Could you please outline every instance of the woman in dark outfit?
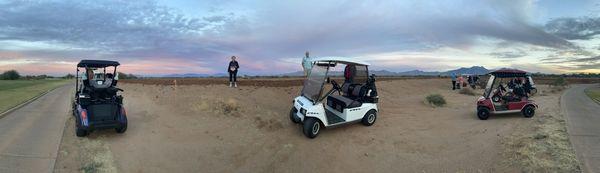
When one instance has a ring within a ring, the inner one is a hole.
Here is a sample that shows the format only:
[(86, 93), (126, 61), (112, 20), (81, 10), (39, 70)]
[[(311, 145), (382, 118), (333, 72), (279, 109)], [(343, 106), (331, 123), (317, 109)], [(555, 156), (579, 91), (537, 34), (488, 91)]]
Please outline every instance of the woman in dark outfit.
[(232, 55), (231, 60), (229, 63), (228, 69), (229, 75), (230, 87), (237, 87), (237, 74), (239, 67), (239, 65), (237, 61), (235, 56), (233, 56)]

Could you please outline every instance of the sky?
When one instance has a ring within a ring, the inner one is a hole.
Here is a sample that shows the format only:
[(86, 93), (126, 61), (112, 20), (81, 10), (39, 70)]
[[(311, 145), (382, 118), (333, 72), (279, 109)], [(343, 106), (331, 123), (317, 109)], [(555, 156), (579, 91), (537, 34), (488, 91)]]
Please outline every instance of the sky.
[(534, 72), (551, 73), (600, 72), (600, 0), (525, 0), (521, 1), (489, 0), (451, 0), (429, 1), (380, 0), (364, 1), (341, 0), (263, 1), (241, 0), (166, 0), (144, 1), (106, 0), (0, 0), (0, 71), (15, 69), (24, 74), (38, 74), (61, 75), (74, 72), (76, 63), (83, 59), (118, 60), (121, 64), (120, 71), (147, 76), (189, 73), (212, 74), (225, 73), (230, 56), (237, 56), (240, 63), (240, 73), (252, 75), (271, 75), (298, 71), (302, 69), (301, 60), (307, 50), (314, 56), (347, 56), (370, 62), (374, 70), (386, 70), (399, 72), (412, 70), (441, 71), (473, 66), (483, 66), (489, 69), (500, 68), (516, 68)]

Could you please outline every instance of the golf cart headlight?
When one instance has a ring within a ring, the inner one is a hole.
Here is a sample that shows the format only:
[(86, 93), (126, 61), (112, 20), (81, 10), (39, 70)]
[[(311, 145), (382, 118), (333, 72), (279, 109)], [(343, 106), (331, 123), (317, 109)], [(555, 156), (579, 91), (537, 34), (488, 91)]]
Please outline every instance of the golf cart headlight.
[(300, 111), (302, 115), (306, 115), (306, 111), (307, 113), (306, 109), (302, 108), (301, 107), (301, 111)]

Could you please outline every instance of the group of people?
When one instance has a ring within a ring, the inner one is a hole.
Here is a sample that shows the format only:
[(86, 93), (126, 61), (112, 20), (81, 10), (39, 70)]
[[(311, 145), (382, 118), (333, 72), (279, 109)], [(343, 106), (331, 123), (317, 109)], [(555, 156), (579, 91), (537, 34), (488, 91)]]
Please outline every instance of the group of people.
[[(531, 93), (531, 91), (533, 87), (529, 80), (524, 79), (520, 78), (513, 78), (505, 84), (504, 83), (500, 83), (498, 87), (498, 91), (494, 94), (498, 94), (501, 99), (505, 102), (518, 101), (522, 99), (523, 97), (528, 98)], [(506, 93), (507, 94), (502, 94), (502, 93)]]
[[(232, 56), (227, 69), (229, 76), (229, 86), (232, 87), (236, 87), (237, 89), (237, 74), (240, 67), (236, 56)], [(304, 74), (308, 76), (308, 74), (312, 68), (313, 64), (311, 60), (310, 61), (309, 53), (310, 52), (306, 51), (305, 56), (302, 61), (302, 66), (304, 70)]]
[(466, 87), (467, 85), (467, 84), (473, 89), (475, 89), (477, 84), (479, 81), (479, 76), (475, 75), (467, 75), (466, 83), (464, 78), (463, 75), (458, 75), (458, 78), (456, 74), (451, 74), (452, 86), (452, 90), (461, 89), (461, 87)]

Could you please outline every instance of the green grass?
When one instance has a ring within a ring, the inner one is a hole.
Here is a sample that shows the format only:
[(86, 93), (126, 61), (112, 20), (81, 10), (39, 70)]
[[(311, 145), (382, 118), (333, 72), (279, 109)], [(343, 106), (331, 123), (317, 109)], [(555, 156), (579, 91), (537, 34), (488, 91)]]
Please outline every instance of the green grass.
[(600, 104), (600, 88), (596, 87), (592, 88), (589, 88), (585, 90), (585, 92), (588, 96), (589, 97), (593, 100), (594, 100), (598, 103)]
[(34, 97), (44, 92), (57, 87), (67, 84), (70, 80), (0, 80), (0, 112), (3, 112)]

